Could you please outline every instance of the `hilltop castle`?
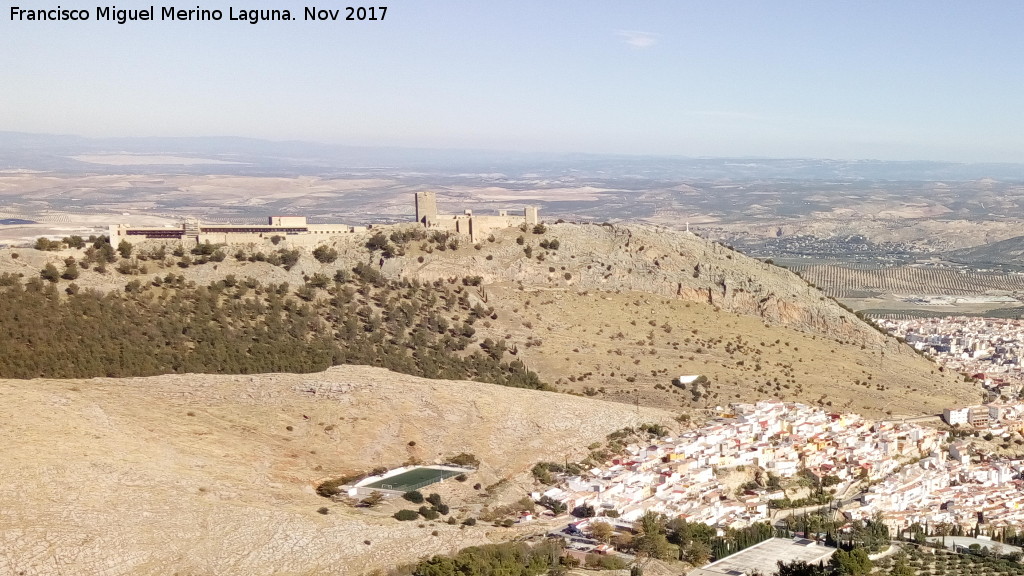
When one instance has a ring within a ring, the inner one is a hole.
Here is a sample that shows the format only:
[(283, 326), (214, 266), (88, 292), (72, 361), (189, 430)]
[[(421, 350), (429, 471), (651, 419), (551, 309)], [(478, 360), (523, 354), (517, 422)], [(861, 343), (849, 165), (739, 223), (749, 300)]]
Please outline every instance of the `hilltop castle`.
[[(334, 237), (366, 231), (368, 226), (352, 226), (340, 224), (309, 224), (304, 216), (270, 216), (265, 224), (209, 224), (190, 217), (175, 226), (169, 225), (157, 228), (144, 226), (112, 225), (108, 228), (110, 242), (116, 247), (121, 240), (141, 240), (145, 239), (172, 240), (194, 243), (232, 244), (261, 243), (279, 236), (294, 245), (313, 246), (328, 241)], [(454, 232), (468, 236), (472, 242), (477, 242), (486, 237), (489, 232), (496, 229), (539, 224), (538, 207), (526, 206), (522, 216), (509, 215), (507, 210), (499, 210), (497, 215), (474, 215), (470, 209), (461, 214), (451, 215), (438, 214), (436, 192), (424, 191), (415, 194), (415, 221), (426, 228)]]
[(474, 215), (472, 210), (465, 210), (463, 214), (438, 214), (437, 206), (436, 193), (432, 191), (424, 191), (415, 193), (415, 212), (416, 222), (429, 229), (436, 229), (455, 232), (469, 236), (472, 242), (478, 242), (492, 230), (503, 228), (516, 227), (525, 224), (532, 226), (539, 223), (538, 212), (538, 206), (526, 206), (522, 216), (510, 215), (507, 210), (499, 210), (497, 215)]

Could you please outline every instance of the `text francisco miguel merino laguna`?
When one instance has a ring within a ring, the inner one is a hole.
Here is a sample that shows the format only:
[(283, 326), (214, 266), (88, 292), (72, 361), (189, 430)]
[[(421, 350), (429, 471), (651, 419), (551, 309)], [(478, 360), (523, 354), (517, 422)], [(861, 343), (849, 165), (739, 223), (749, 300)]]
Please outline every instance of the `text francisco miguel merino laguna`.
[[(171, 6), (124, 9), (115, 6), (97, 7), (92, 11), (85, 9), (70, 9), (59, 6), (52, 8), (22, 8), (13, 5), (10, 9), (10, 20), (15, 21), (105, 21), (125, 24), (129, 22), (162, 20), (167, 21), (236, 21), (254, 24), (263, 21), (287, 21), (296, 20), (289, 9), (247, 9), (231, 7), (226, 11), (219, 9), (205, 9), (199, 6), (192, 9), (181, 9)], [(303, 20), (383, 20), (388, 7), (382, 6), (373, 7), (347, 7), (335, 9), (318, 9), (314, 7), (304, 7)]]

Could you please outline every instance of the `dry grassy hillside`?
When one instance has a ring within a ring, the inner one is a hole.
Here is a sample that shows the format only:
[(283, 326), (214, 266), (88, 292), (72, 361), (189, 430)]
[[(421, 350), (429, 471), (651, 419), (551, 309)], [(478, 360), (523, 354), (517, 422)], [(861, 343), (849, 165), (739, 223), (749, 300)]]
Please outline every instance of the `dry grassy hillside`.
[[(977, 401), (979, 390), (955, 374), (943, 373), (908, 347), (884, 336), (789, 271), (754, 260), (693, 235), (651, 227), (551, 224), (542, 235), (513, 228), (501, 230), (474, 246), (463, 239), (455, 250), (424, 239), (402, 244), (398, 257), (386, 259), (364, 246), (373, 232), (332, 240), (339, 259), (330, 263), (317, 262), (306, 250), (290, 272), (265, 262), (236, 261), (233, 246), (224, 261), (182, 268), (172, 259), (143, 262), (148, 274), (139, 276), (84, 271), (76, 284), (108, 290), (129, 281), (174, 272), (204, 285), (230, 274), (298, 285), (317, 272), (327, 277), (358, 262), (369, 262), (388, 276), (458, 282), (465, 276), (479, 276), (483, 286), (469, 289), (472, 300), (497, 311), (497, 319), (476, 323), (477, 338), (505, 339), (532, 370), (561, 388), (619, 401), (677, 408), (707, 408), (733, 401), (775, 397), (861, 412), (869, 415), (934, 413), (951, 404)], [(58, 262), (79, 250), (51, 254), (23, 248), (14, 260), (10, 251), (0, 252), (0, 271), (19, 271), (31, 277), (48, 261)], [(710, 379), (710, 386), (678, 390), (670, 381), (681, 374), (704, 374)], [(243, 248), (245, 254), (278, 249), (270, 244)], [(384, 228), (384, 233), (411, 228)]]
[[(86, 574), (110, 576), (126, 574), (355, 574), (436, 553), (510, 537), (510, 532), (482, 524), (467, 529), (439, 523), (400, 523), (390, 518), (394, 504), (372, 511), (357, 510), (316, 496), (313, 486), (327, 477), (379, 465), (394, 466), (414, 457), (427, 461), (466, 450), (482, 459), (481, 469), (464, 484), (449, 481), (442, 490), (458, 514), (473, 513), (492, 500), (469, 486), (477, 481), (486, 486), (522, 473), (538, 460), (583, 457), (587, 445), (620, 428), (645, 422), (673, 424), (669, 413), (568, 396), (467, 382), (429, 381), (365, 367), (343, 367), (309, 375), (213, 376), (187, 375), (135, 379), (0, 381), (0, 430), (7, 440), (0, 448), (0, 574)], [(522, 496), (511, 487), (506, 499)], [(330, 514), (316, 513), (325, 504)]]
[[(774, 398), (802, 402), (878, 417), (940, 413), (945, 406), (976, 402), (980, 397), (975, 385), (963, 382), (959, 374), (941, 373), (933, 363), (894, 341), (880, 344), (855, 340), (839, 341), (785, 327), (766, 326), (760, 319), (719, 309), (707, 304), (632, 292), (583, 294), (567, 289), (518, 289), (490, 287), (489, 304), (511, 312), (500, 325), (481, 330), (481, 336), (513, 336), (508, 341), (519, 342), (519, 354), (528, 367), (559, 387), (611, 400), (677, 409), (708, 408), (733, 402)], [(708, 376), (709, 385), (676, 387), (671, 380), (683, 374)]]
[[(385, 262), (384, 270), (424, 279), (445, 278), (473, 273), (482, 276), (486, 283), (512, 283), (543, 288), (571, 288), (576, 290), (633, 291), (702, 302), (763, 319), (767, 323), (835, 337), (881, 342), (881, 335), (835, 304), (790, 271), (755, 260), (689, 233), (638, 225), (629, 226), (552, 224), (543, 235), (509, 229), (496, 232), (492, 241), (481, 242), (481, 250), (434, 251), (426, 255), (412, 249), (407, 257)], [(543, 249), (541, 242), (558, 240), (558, 249)]]

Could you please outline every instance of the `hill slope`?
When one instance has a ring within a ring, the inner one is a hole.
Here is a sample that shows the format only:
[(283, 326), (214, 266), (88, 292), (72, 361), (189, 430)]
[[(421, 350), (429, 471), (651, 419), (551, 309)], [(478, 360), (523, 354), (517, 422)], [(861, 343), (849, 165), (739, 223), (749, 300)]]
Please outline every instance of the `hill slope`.
[[(425, 380), (365, 367), (339, 367), (323, 373), (302, 375), (218, 376), (182, 375), (132, 379), (0, 381), (0, 433), (13, 440), (0, 446), (0, 511), (0, 574), (76, 573), (110, 576), (126, 574), (353, 574), (504, 537), (507, 531), (481, 525), (465, 529), (441, 523), (399, 523), (388, 517), (394, 508), (365, 512), (332, 503), (314, 494), (314, 484), (326, 478), (375, 466), (396, 466), (413, 457), (428, 461), (463, 451), (477, 454), (483, 463), (466, 484), (453, 483), (449, 500), (457, 510), (464, 499), (487, 503), (487, 497), (473, 494), (470, 483), (490, 484), (525, 472), (535, 461), (583, 457), (586, 445), (619, 428), (645, 422), (673, 423), (666, 412), (548, 393), (469, 382)], [(331, 509), (327, 516), (315, 512), (325, 504)]]
[[(173, 257), (132, 263), (147, 266), (147, 274), (135, 276), (85, 270), (76, 281), (82, 288), (121, 288), (129, 279), (146, 280), (172, 272), (202, 285), (232, 276), (274, 283), (288, 282), (293, 288), (319, 274), (324, 281), (357, 265), (368, 266), (392, 279), (450, 282), (466, 308), (494, 308), (495, 314), (474, 324), (476, 346), (486, 338), (507, 341), (510, 352), (550, 384), (612, 400), (682, 408), (711, 408), (733, 401), (775, 397), (861, 412), (867, 415), (937, 413), (947, 405), (976, 402), (980, 390), (957, 375), (944, 373), (893, 338), (886, 337), (791, 272), (744, 256), (691, 234), (652, 227), (554, 224), (539, 234), (512, 229), (499, 230), (476, 246), (455, 238), (425, 238), (422, 231), (410, 225), (382, 229), (394, 257), (385, 258), (379, 241), (371, 251), (366, 245), (377, 230), (330, 240), (338, 259), (328, 263), (319, 262), (303, 249), (290, 270), (254, 258), (281, 248), (270, 244), (242, 247), (239, 255), (214, 263), (184, 266)], [(0, 270), (20, 271), (31, 277), (49, 260), (63, 266), (61, 259), (81, 252), (46, 253), (25, 249), (17, 260), (0, 251)], [(709, 386), (680, 390), (670, 383), (681, 374), (704, 374), (710, 378)], [(307, 299), (326, 303), (335, 287), (308, 287)], [(481, 286), (463, 287), (468, 276)]]
[[(871, 415), (936, 413), (948, 405), (977, 401), (978, 388), (955, 374), (943, 373), (909, 347), (887, 337), (788, 270), (760, 262), (693, 235), (645, 226), (611, 226), (554, 224), (542, 235), (502, 229), (477, 249), (437, 251), (410, 250), (405, 257), (385, 261), (382, 269), (392, 275), (429, 280), (475, 274), (482, 276), (487, 304), (506, 312), (491, 330), (480, 328), (481, 336), (503, 337), (519, 345), (520, 357), (544, 378), (577, 391), (596, 391), (603, 398), (661, 406), (706, 407), (773, 397), (822, 405)], [(712, 386), (680, 390), (670, 384), (680, 374), (703, 374), (710, 378)], [(558, 249), (542, 249), (553, 240), (558, 240)]]
[(1024, 236), (1017, 236), (996, 242), (958, 250), (947, 252), (943, 256), (951, 261), (975, 265), (990, 265), (995, 264), (1019, 267), (1024, 256)]

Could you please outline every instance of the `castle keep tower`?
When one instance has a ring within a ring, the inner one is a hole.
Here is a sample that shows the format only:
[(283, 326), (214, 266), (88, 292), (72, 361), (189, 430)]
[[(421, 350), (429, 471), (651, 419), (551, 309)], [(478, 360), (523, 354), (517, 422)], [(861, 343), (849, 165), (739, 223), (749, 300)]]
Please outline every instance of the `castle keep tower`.
[(497, 215), (480, 215), (467, 208), (462, 214), (438, 214), (436, 198), (436, 192), (430, 191), (415, 192), (415, 208), (416, 222), (424, 227), (441, 231), (447, 231), (469, 236), (471, 242), (476, 243), (486, 236), (492, 230), (528, 225), (532, 226), (540, 223), (538, 206), (526, 206), (522, 216), (513, 215), (506, 209), (499, 210)]
[(424, 191), (415, 193), (415, 202), (416, 222), (429, 227), (437, 221), (437, 212), (436, 193), (432, 191)]
[(524, 210), (525, 221), (529, 225), (535, 225), (539, 223), (538, 210), (538, 206), (527, 206)]

